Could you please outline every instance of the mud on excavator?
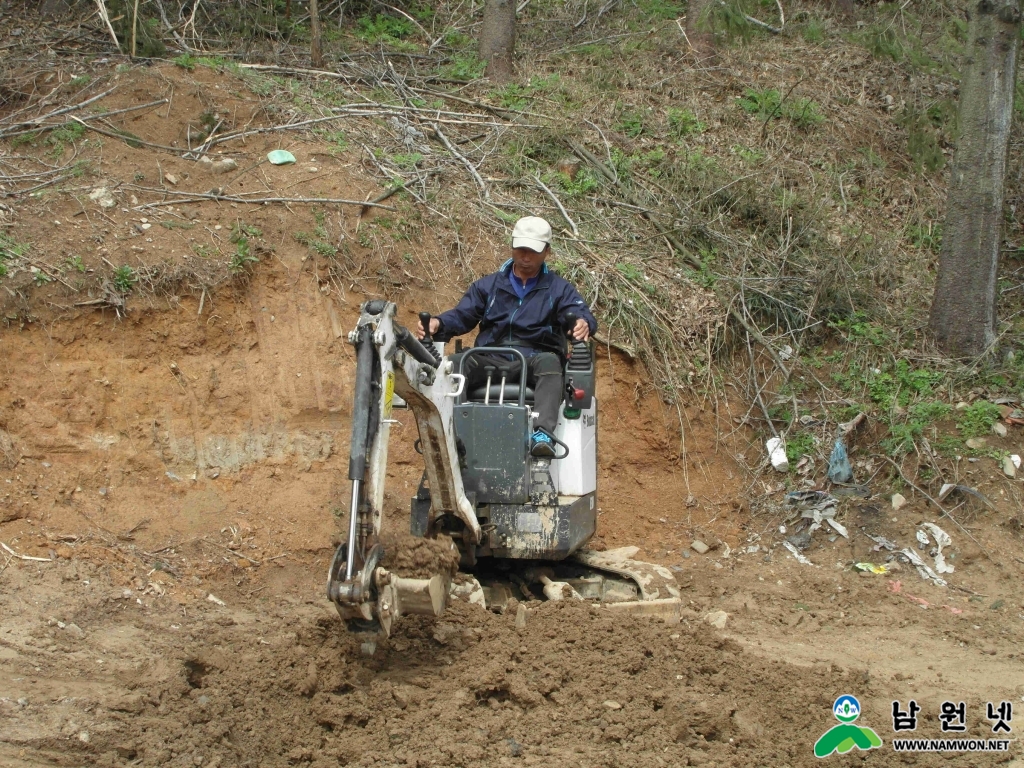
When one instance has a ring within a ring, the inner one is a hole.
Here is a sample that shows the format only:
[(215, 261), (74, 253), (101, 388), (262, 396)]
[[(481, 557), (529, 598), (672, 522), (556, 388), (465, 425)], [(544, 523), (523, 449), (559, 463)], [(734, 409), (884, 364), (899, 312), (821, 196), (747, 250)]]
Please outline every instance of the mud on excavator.
[[(487, 381), (468, 390), (463, 368), (468, 357), (481, 354), (488, 361), (526, 362), (521, 352), (509, 347), (474, 347), (445, 357), (444, 343), (425, 336), (422, 342), (396, 322), (396, 304), (379, 299), (363, 303), (356, 329), (349, 334), (357, 359), (349, 467), (351, 486), (347, 539), (334, 552), (326, 591), (350, 629), (391, 633), (393, 622), (403, 614), (441, 615), (454, 594), (501, 611), (511, 598), (587, 599), (604, 608), (658, 616), (670, 621), (679, 619), (679, 591), (669, 569), (631, 559), (636, 547), (601, 552), (585, 549), (596, 530), (598, 413), (593, 342), (567, 342), (564, 373), (565, 397), (555, 433), (556, 456), (540, 458), (530, 454), (530, 437), (533, 432), (533, 393), (524, 376), (509, 376), (509, 364), (483, 366)], [(422, 454), (426, 471), (411, 505), (411, 534), (421, 537), (449, 536), (458, 550), (460, 571), (472, 575), (455, 586), (447, 572), (424, 578), (406, 578), (383, 567), (380, 539), (390, 424), (395, 407), (410, 408), (418, 428), (417, 451)], [(429, 329), (429, 313), (419, 314), (423, 329)], [(562, 318), (571, 329), (576, 317)]]

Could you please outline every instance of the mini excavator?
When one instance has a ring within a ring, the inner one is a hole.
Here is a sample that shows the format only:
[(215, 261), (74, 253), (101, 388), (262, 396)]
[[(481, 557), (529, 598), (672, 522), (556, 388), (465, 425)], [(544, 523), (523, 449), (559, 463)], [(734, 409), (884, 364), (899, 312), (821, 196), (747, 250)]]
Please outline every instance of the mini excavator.
[[(336, 550), (328, 573), (327, 594), (351, 630), (390, 634), (394, 621), (404, 614), (441, 615), (453, 595), (501, 611), (511, 598), (584, 599), (609, 609), (678, 620), (680, 606), (679, 591), (669, 569), (631, 559), (636, 546), (604, 552), (585, 549), (597, 525), (597, 399), (593, 342), (566, 342), (565, 396), (555, 432), (556, 456), (539, 458), (530, 454), (530, 436), (533, 431), (533, 392), (523, 377), (508, 375), (509, 366), (483, 365), (487, 382), (468, 390), (463, 368), (470, 355), (525, 364), (523, 353), (508, 347), (474, 347), (444, 356), (445, 343), (426, 336), (422, 341), (396, 322), (396, 304), (374, 299), (361, 305), (359, 322), (348, 338), (357, 352), (349, 468), (351, 487), (347, 537)], [(458, 551), (459, 571), (467, 575), (453, 584), (450, 573), (436, 573), (427, 578), (404, 578), (382, 566), (384, 551), (380, 541), (389, 436), (393, 408), (409, 408), (419, 429), (415, 449), (423, 456), (425, 471), (411, 506), (411, 534), (421, 537), (449, 536)], [(423, 329), (429, 329), (430, 313), (419, 313)], [(571, 329), (577, 318), (568, 312), (563, 323)]]

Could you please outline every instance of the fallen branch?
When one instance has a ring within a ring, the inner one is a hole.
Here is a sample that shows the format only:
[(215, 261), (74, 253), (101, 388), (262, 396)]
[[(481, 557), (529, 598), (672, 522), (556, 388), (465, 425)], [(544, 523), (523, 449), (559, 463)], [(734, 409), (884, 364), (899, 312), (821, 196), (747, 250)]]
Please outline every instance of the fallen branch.
[(86, 128), (102, 135), (121, 140), (130, 146), (134, 143), (140, 145), (172, 153), (180, 156), (185, 150), (178, 148), (148, 142), (132, 135), (127, 135), (113, 131), (108, 131), (97, 127), (73, 115), (69, 118), (80, 124)]
[(27, 561), (52, 562), (51, 558), (44, 558), (31, 556), (20, 554), (16, 552), (3, 542), (0, 542), (0, 545), (11, 557)]
[(568, 213), (560, 201), (550, 188), (545, 185), (539, 176), (535, 176), (535, 181), (555, 204), (563, 217), (570, 226), (574, 237), (579, 238), (579, 233), (577, 226)]
[(138, 210), (190, 202), (196, 200), (209, 200), (250, 204), (277, 203), (334, 204), (374, 207), (393, 212), (397, 212), (396, 208), (368, 201), (364, 201), (334, 198), (275, 197), (253, 198), (248, 198), (229, 195), (220, 195), (209, 193), (200, 193), (178, 192), (178, 197), (174, 199), (142, 204), (134, 207), (133, 210)]
[(0, 138), (13, 134), (13, 129), (21, 129), (27, 126), (40, 125), (47, 119), (78, 110), (95, 102), (112, 93), (116, 88), (116, 86), (103, 92), (80, 103), (59, 109), (53, 111), (39, 117), (16, 123), (3, 131), (0, 131)]
[(474, 166), (470, 163), (466, 157), (459, 152), (443, 133), (437, 123), (431, 123), (431, 126), (437, 135), (445, 145), (449, 152), (463, 164), (471, 174), (481, 191), (485, 202), (490, 202), (490, 196), (487, 187)]

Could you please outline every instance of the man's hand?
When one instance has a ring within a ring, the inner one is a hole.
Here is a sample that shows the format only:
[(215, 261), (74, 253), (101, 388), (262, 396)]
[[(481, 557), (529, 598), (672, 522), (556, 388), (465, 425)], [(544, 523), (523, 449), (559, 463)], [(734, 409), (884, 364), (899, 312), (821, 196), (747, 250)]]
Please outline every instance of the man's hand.
[[(438, 331), (440, 327), (440, 320), (432, 317), (429, 324), (431, 336), (435, 335)], [(421, 340), (424, 338), (425, 334), (421, 323), (417, 320), (415, 332), (416, 337)]]
[(584, 342), (588, 340), (590, 336), (590, 330), (588, 322), (585, 319), (579, 318), (572, 330), (572, 336), (574, 340)]

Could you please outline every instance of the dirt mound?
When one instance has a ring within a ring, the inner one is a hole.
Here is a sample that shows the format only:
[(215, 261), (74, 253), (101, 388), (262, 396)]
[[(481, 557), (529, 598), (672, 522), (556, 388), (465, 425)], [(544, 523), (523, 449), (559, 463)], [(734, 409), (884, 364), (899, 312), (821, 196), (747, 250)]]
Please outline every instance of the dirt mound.
[[(406, 616), (371, 658), (361, 654), (362, 636), (345, 633), (331, 605), (286, 594), (247, 599), (221, 584), (224, 607), (208, 600), (184, 608), (148, 590), (115, 587), (98, 566), (59, 561), (46, 567), (33, 563), (9, 568), (10, 587), (0, 601), (4, 613), (3, 662), (6, 696), (0, 700), (6, 723), (4, 741), (57, 764), (176, 766), (396, 765), (419, 766), (535, 765), (553, 761), (614, 766), (699, 765), (703, 766), (814, 765), (812, 743), (831, 726), (831, 702), (852, 689), (865, 703), (864, 720), (887, 739), (889, 682), (861, 671), (824, 664), (797, 666), (755, 655), (690, 613), (682, 625), (615, 615), (577, 602), (530, 603), (524, 628), (516, 629), (516, 606), (501, 616), (458, 601), (440, 622)], [(902, 765), (902, 757), (883, 749), (866, 756), (873, 765)], [(949, 765), (993, 765), (979, 755), (949, 758)], [(975, 719), (971, 735), (982, 735)]]
[(383, 566), (406, 578), (426, 578), (434, 574), (447, 574), (453, 577), (458, 570), (459, 554), (452, 540), (448, 537), (443, 535), (435, 539), (418, 538), (406, 533), (391, 531), (382, 532), (381, 539), (385, 552), (382, 562)]

